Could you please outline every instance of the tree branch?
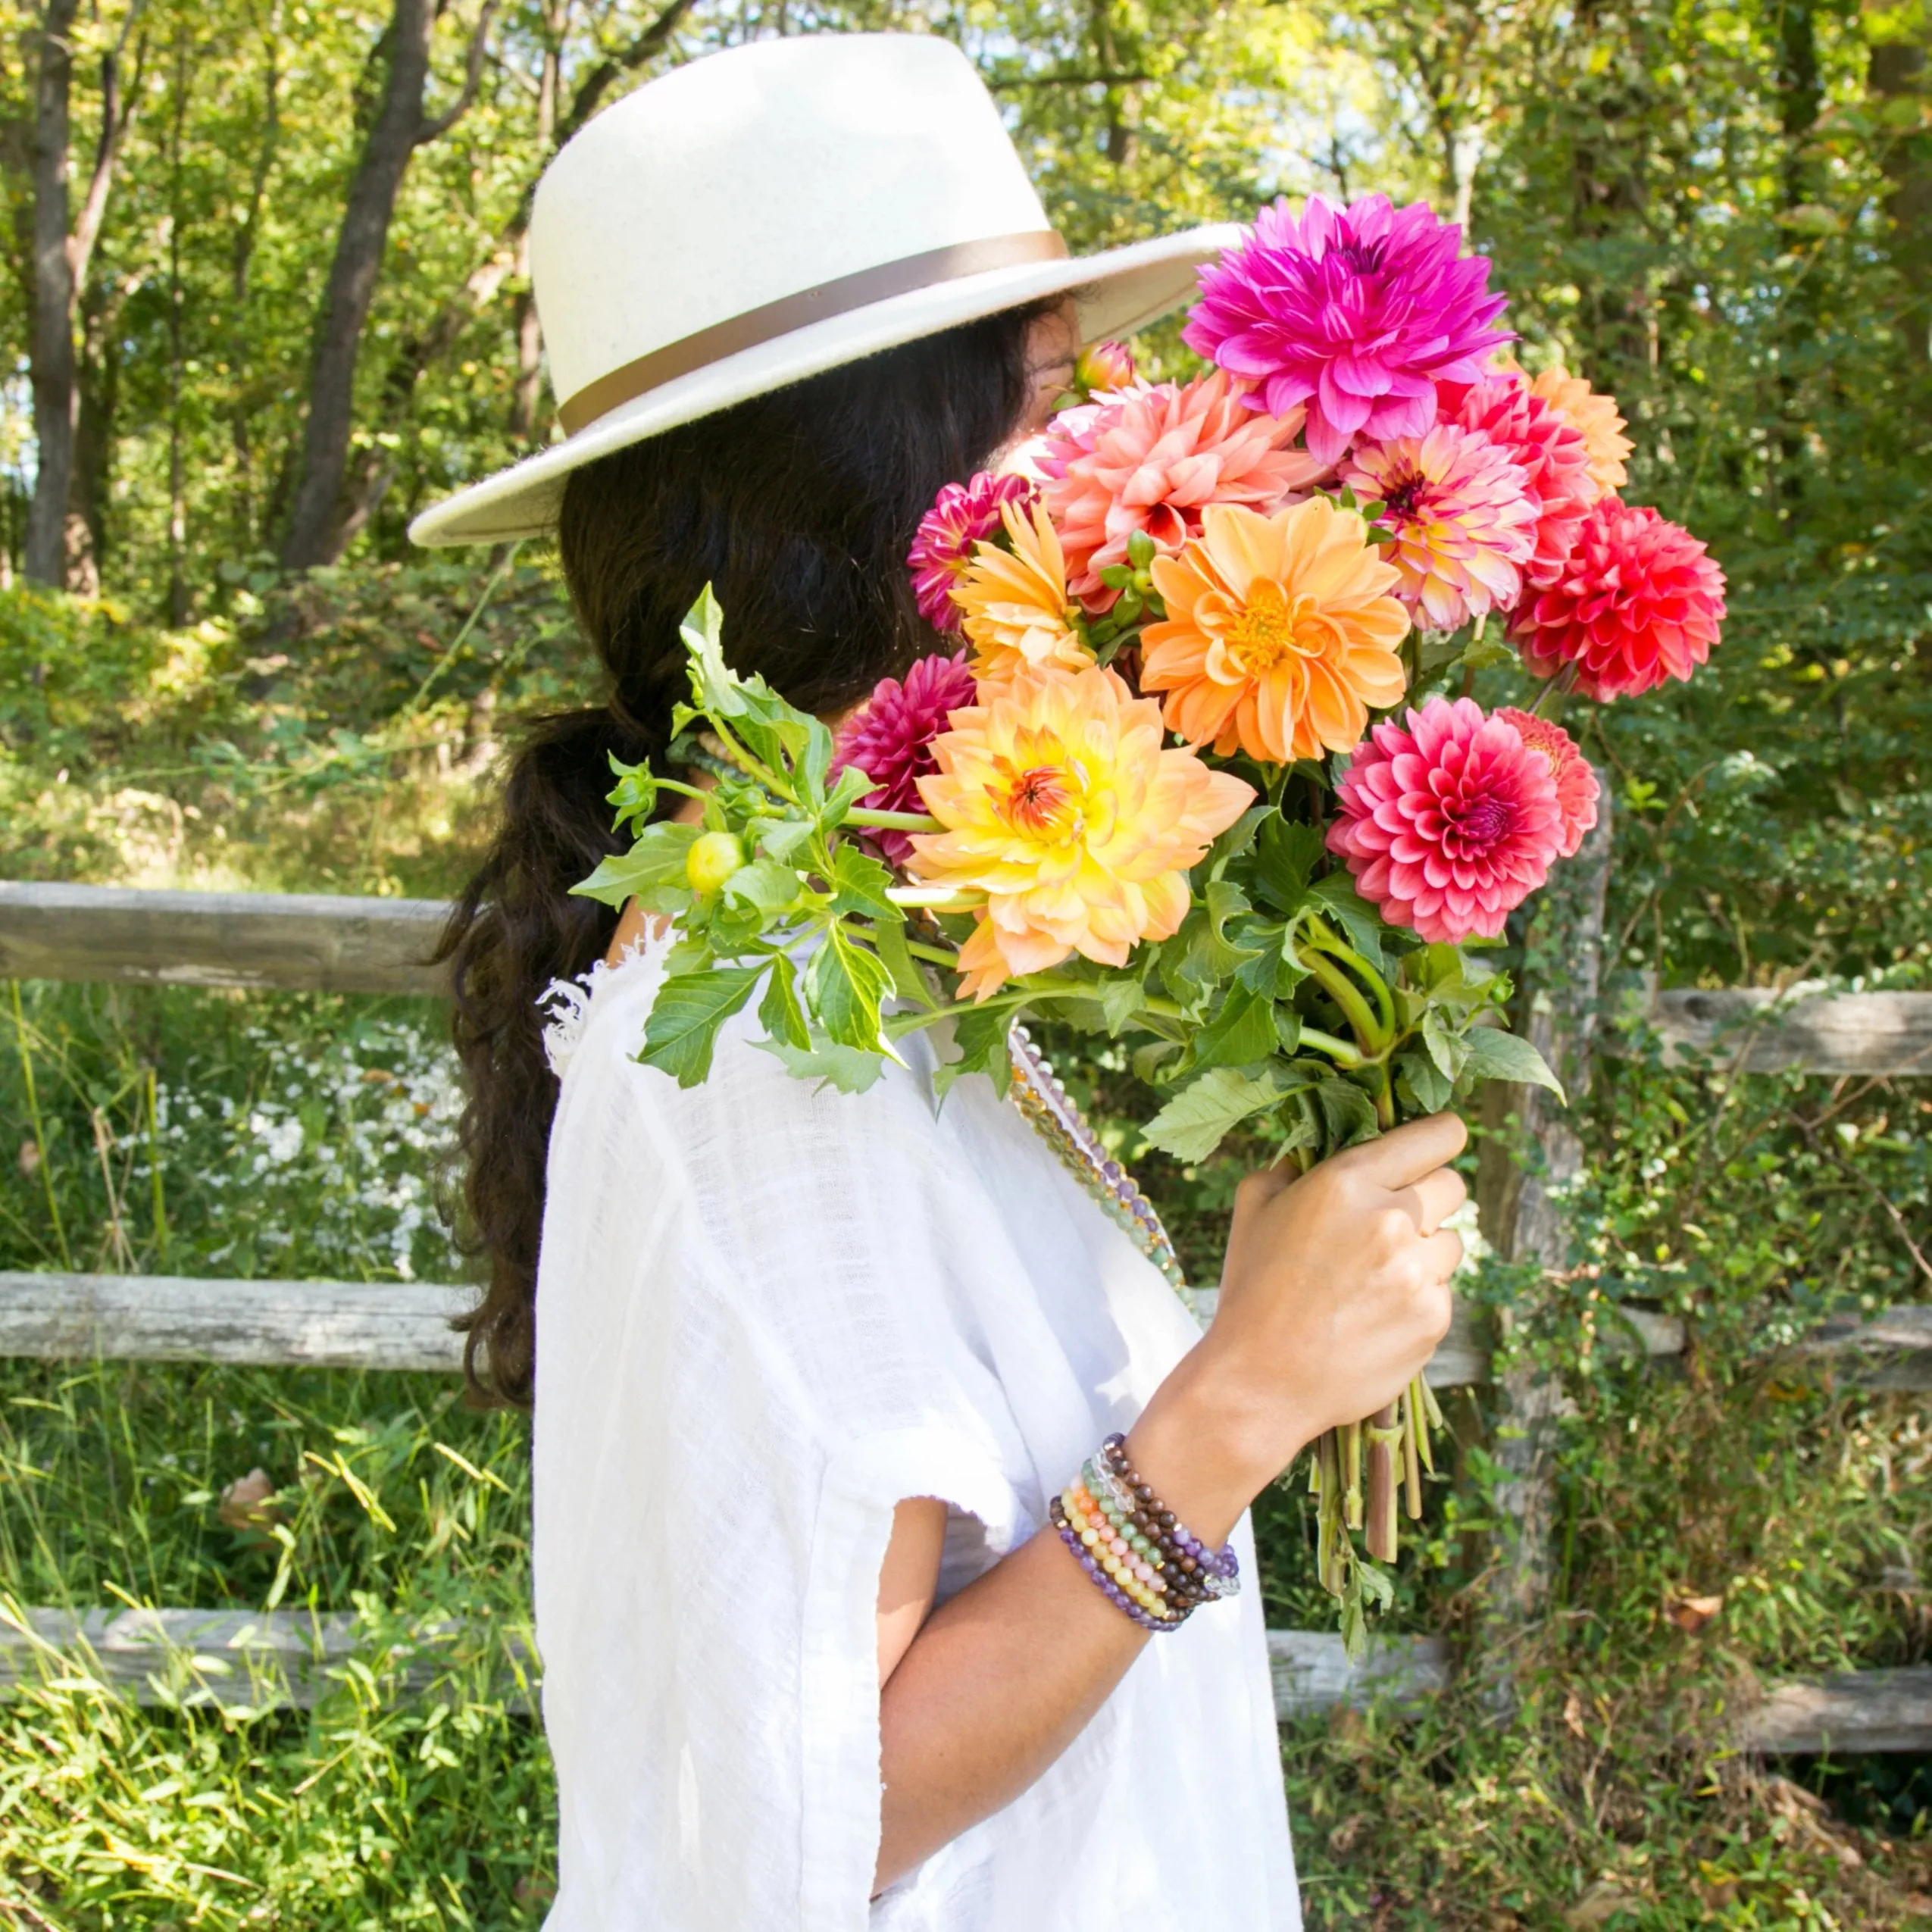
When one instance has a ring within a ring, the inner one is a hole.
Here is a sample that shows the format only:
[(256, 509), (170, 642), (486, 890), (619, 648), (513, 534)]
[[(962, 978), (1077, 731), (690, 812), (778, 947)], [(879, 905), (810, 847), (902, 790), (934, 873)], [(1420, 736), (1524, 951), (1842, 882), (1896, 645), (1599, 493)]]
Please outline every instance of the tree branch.
[(591, 117), (612, 83), (661, 51), (694, 3), (692, 0), (670, 0), (661, 12), (626, 47), (600, 61), (578, 86), (556, 131), (556, 145), (561, 148)]
[(476, 98), (487, 50), (489, 35), (500, 0), (485, 0), (467, 52), (464, 81), (456, 100), (445, 113), (432, 119), (424, 119), (414, 137), (414, 145), (419, 146), (432, 142), (448, 132), (467, 113)]
[(102, 58), (102, 123), (92, 174), (68, 245), (71, 275), (77, 294), (84, 284), (89, 261), (103, 222), (120, 148), (136, 111), (142, 90), (145, 49), (145, 37), (136, 43), (134, 77), (123, 104), (119, 86), (120, 66), (129, 36), (142, 9), (142, 0), (134, 0), (113, 49)]

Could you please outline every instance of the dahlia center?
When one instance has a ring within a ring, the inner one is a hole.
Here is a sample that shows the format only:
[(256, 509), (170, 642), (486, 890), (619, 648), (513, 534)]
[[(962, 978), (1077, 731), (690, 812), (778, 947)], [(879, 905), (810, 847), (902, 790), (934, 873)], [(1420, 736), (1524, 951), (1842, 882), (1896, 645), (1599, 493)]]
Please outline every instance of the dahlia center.
[(1062, 836), (1079, 821), (1079, 793), (1071, 776), (1062, 765), (1038, 764), (1011, 772), (999, 806), (1002, 815), (1016, 831), (1030, 839), (1047, 840)]
[(1385, 491), (1383, 497), (1390, 512), (1404, 518), (1412, 518), (1427, 486), (1427, 480), (1418, 475), (1410, 475)]
[(1290, 595), (1278, 581), (1259, 578), (1251, 585), (1244, 606), (1224, 632), (1224, 644), (1249, 674), (1266, 673), (1290, 656), (1321, 656), (1330, 646), (1331, 627), (1311, 596)]
[(1460, 811), (1450, 814), (1449, 822), (1453, 831), (1444, 844), (1452, 856), (1480, 857), (1510, 836), (1515, 828), (1517, 815), (1514, 805), (1496, 797), (1481, 797)]

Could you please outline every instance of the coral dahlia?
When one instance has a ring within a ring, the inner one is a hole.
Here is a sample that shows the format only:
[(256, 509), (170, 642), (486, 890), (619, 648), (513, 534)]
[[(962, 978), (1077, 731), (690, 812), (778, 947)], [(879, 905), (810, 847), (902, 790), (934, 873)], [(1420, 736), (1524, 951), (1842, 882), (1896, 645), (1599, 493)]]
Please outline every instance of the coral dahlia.
[(1590, 457), (1590, 474), (1600, 495), (1621, 489), (1628, 480), (1625, 461), (1634, 446), (1621, 433), (1626, 424), (1612, 398), (1592, 392), (1587, 381), (1569, 374), (1559, 364), (1543, 371), (1530, 383), (1531, 394), (1549, 404), (1577, 428), (1583, 438)]
[(1079, 671), (1027, 669), (980, 691), (980, 703), (955, 713), (952, 728), (933, 742), (937, 771), (917, 781), (927, 809), (948, 829), (912, 836), (912, 871), (923, 882), (986, 895), (977, 927), (961, 952), (962, 992), (983, 999), (1011, 976), (1046, 970), (1074, 954), (1119, 967), (1136, 944), (1178, 930), (1190, 902), (1186, 873), (1255, 798), (1252, 787), (1182, 749), (1165, 749), (1159, 706), (1134, 696), (1115, 673), (1091, 665)]
[(1402, 721), (1383, 721), (1336, 783), (1340, 817), (1329, 827), (1327, 847), (1345, 860), (1360, 892), (1392, 924), (1411, 927), (1428, 942), (1455, 943), (1474, 935), (1499, 936), (1508, 913), (1544, 883), (1563, 836), (1555, 777), (1548, 757), (1530, 748), (1513, 724), (1485, 715), (1472, 699), (1434, 697)]
[(1189, 345), (1233, 374), (1259, 386), (1258, 404), (1277, 417), (1306, 403), (1308, 450), (1326, 467), (1336, 464), (1358, 434), (1377, 439), (1424, 434), (1436, 414), (1436, 382), (1476, 382), (1485, 353), (1512, 336), (1490, 326), (1506, 302), (1487, 289), (1490, 264), (1482, 256), (1459, 257), (1462, 232), (1418, 202), (1399, 210), (1377, 194), (1343, 209), (1314, 195), (1296, 218), (1285, 199), (1261, 212), (1248, 238), (1199, 274), (1202, 294), (1183, 333)]
[(1027, 508), (1009, 501), (999, 511), (1010, 552), (986, 539), (977, 543), (974, 558), (949, 592), (962, 616), (962, 627), (974, 647), (974, 672), (979, 677), (1000, 677), (1021, 668), (1049, 664), (1074, 670), (1091, 664), (1093, 657), (1076, 628), (1077, 614), (1068, 592), (1063, 549), (1045, 508), (1035, 502)]
[(1169, 555), (1199, 530), (1202, 508), (1209, 502), (1241, 504), (1271, 511), (1296, 488), (1321, 474), (1323, 466), (1290, 445), (1302, 427), (1304, 412), (1297, 407), (1283, 417), (1249, 411), (1227, 374), (1218, 370), (1188, 383), (1151, 385), (1061, 414), (1052, 424), (1038, 465), (1046, 478), (1041, 494), (1060, 531), (1071, 589), (1091, 611), (1109, 610), (1120, 593), (1101, 582), (1100, 571), (1126, 560), (1130, 536), (1142, 530)]
[(1342, 478), (1360, 497), (1381, 499), (1387, 506), (1379, 522), (1396, 537), (1392, 555), (1400, 577), (1396, 593), (1434, 630), (1452, 630), (1470, 617), (1512, 607), (1522, 592), (1521, 571), (1534, 553), (1537, 507), (1523, 467), (1481, 431), (1441, 423), (1424, 435), (1358, 446)]
[(1027, 504), (1035, 493), (1035, 486), (1024, 477), (980, 472), (964, 484), (946, 483), (920, 524), (907, 559), (920, 613), (937, 631), (957, 632), (960, 616), (949, 593), (969, 567), (976, 542), (994, 535), (1001, 527), (1001, 512), (1005, 504)]
[(1561, 838), (1557, 855), (1565, 858), (1574, 855), (1587, 833), (1596, 824), (1600, 788), (1596, 774), (1571, 736), (1557, 723), (1515, 708), (1504, 706), (1491, 715), (1512, 724), (1531, 750), (1540, 753), (1549, 761), (1554, 777), (1561, 822)]
[(1602, 701), (1646, 692), (1671, 677), (1687, 680), (1719, 638), (1725, 612), (1724, 575), (1701, 540), (1655, 511), (1606, 496), (1592, 508), (1557, 583), (1523, 599), (1512, 617), (1511, 631), (1533, 674), (1547, 677), (1566, 665), (1574, 666), (1576, 688)]
[(1555, 580), (1590, 507), (1602, 493), (1590, 475), (1590, 454), (1582, 433), (1549, 401), (1533, 393), (1527, 378), (1513, 371), (1490, 375), (1469, 391), (1453, 419), (1460, 427), (1480, 431), (1507, 453), (1524, 472), (1527, 491), (1536, 508), (1533, 549), (1523, 570), (1531, 583), (1543, 586)]
[[(864, 705), (847, 720), (836, 735), (833, 772), (856, 766), (874, 781), (861, 802), (874, 810), (913, 812), (923, 811), (916, 780), (937, 767), (930, 749), (933, 740), (946, 728), (950, 713), (974, 704), (977, 687), (962, 652), (952, 657), (936, 654), (917, 661), (902, 682), (889, 677), (880, 680)], [(891, 863), (903, 866), (911, 849), (905, 832), (877, 829), (865, 833)]]
[(1240, 506), (1210, 505), (1202, 511), (1202, 530), (1175, 558), (1156, 557), (1150, 568), (1169, 617), (1142, 631), (1141, 689), (1170, 692), (1165, 707), (1168, 727), (1187, 742), (1278, 764), (1352, 748), (1367, 727), (1368, 708), (1396, 702), (1405, 686), (1397, 648), (1410, 627), (1407, 613), (1391, 592), (1398, 573), (1380, 556), (1360, 517), (1318, 497), (1266, 517)]

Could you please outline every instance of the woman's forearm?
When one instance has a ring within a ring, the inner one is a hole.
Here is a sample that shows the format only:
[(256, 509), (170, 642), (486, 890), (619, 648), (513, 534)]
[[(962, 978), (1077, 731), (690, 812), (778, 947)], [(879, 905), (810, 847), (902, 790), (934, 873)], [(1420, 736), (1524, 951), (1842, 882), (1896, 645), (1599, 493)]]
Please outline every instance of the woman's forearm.
[[(881, 1888), (1023, 1793), (1068, 1748), (1151, 1638), (1108, 1601), (1049, 1527), (929, 1616), (886, 1680), (881, 1693), (883, 1825), (876, 1883)], [(1174, 1502), (1196, 1533), (1218, 1545), (1271, 1470), (1259, 1475), (1228, 1454), (1215, 1455), (1185, 1374), (1157, 1396), (1129, 1440), (1141, 1472)]]

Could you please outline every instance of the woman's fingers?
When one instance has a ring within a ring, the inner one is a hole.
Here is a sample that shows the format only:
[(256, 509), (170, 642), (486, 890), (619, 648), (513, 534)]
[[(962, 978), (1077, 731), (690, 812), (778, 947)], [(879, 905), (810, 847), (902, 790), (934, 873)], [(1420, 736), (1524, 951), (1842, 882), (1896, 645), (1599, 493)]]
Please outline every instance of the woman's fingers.
[(1420, 1234), (1431, 1236), (1467, 1201), (1467, 1188), (1461, 1176), (1452, 1169), (1443, 1167), (1396, 1195), (1396, 1202), (1410, 1216)]
[(1407, 1123), (1362, 1146), (1350, 1149), (1333, 1157), (1329, 1165), (1352, 1172), (1360, 1178), (1396, 1193), (1411, 1186), (1460, 1154), (1468, 1141), (1467, 1129), (1458, 1116), (1446, 1113)]

